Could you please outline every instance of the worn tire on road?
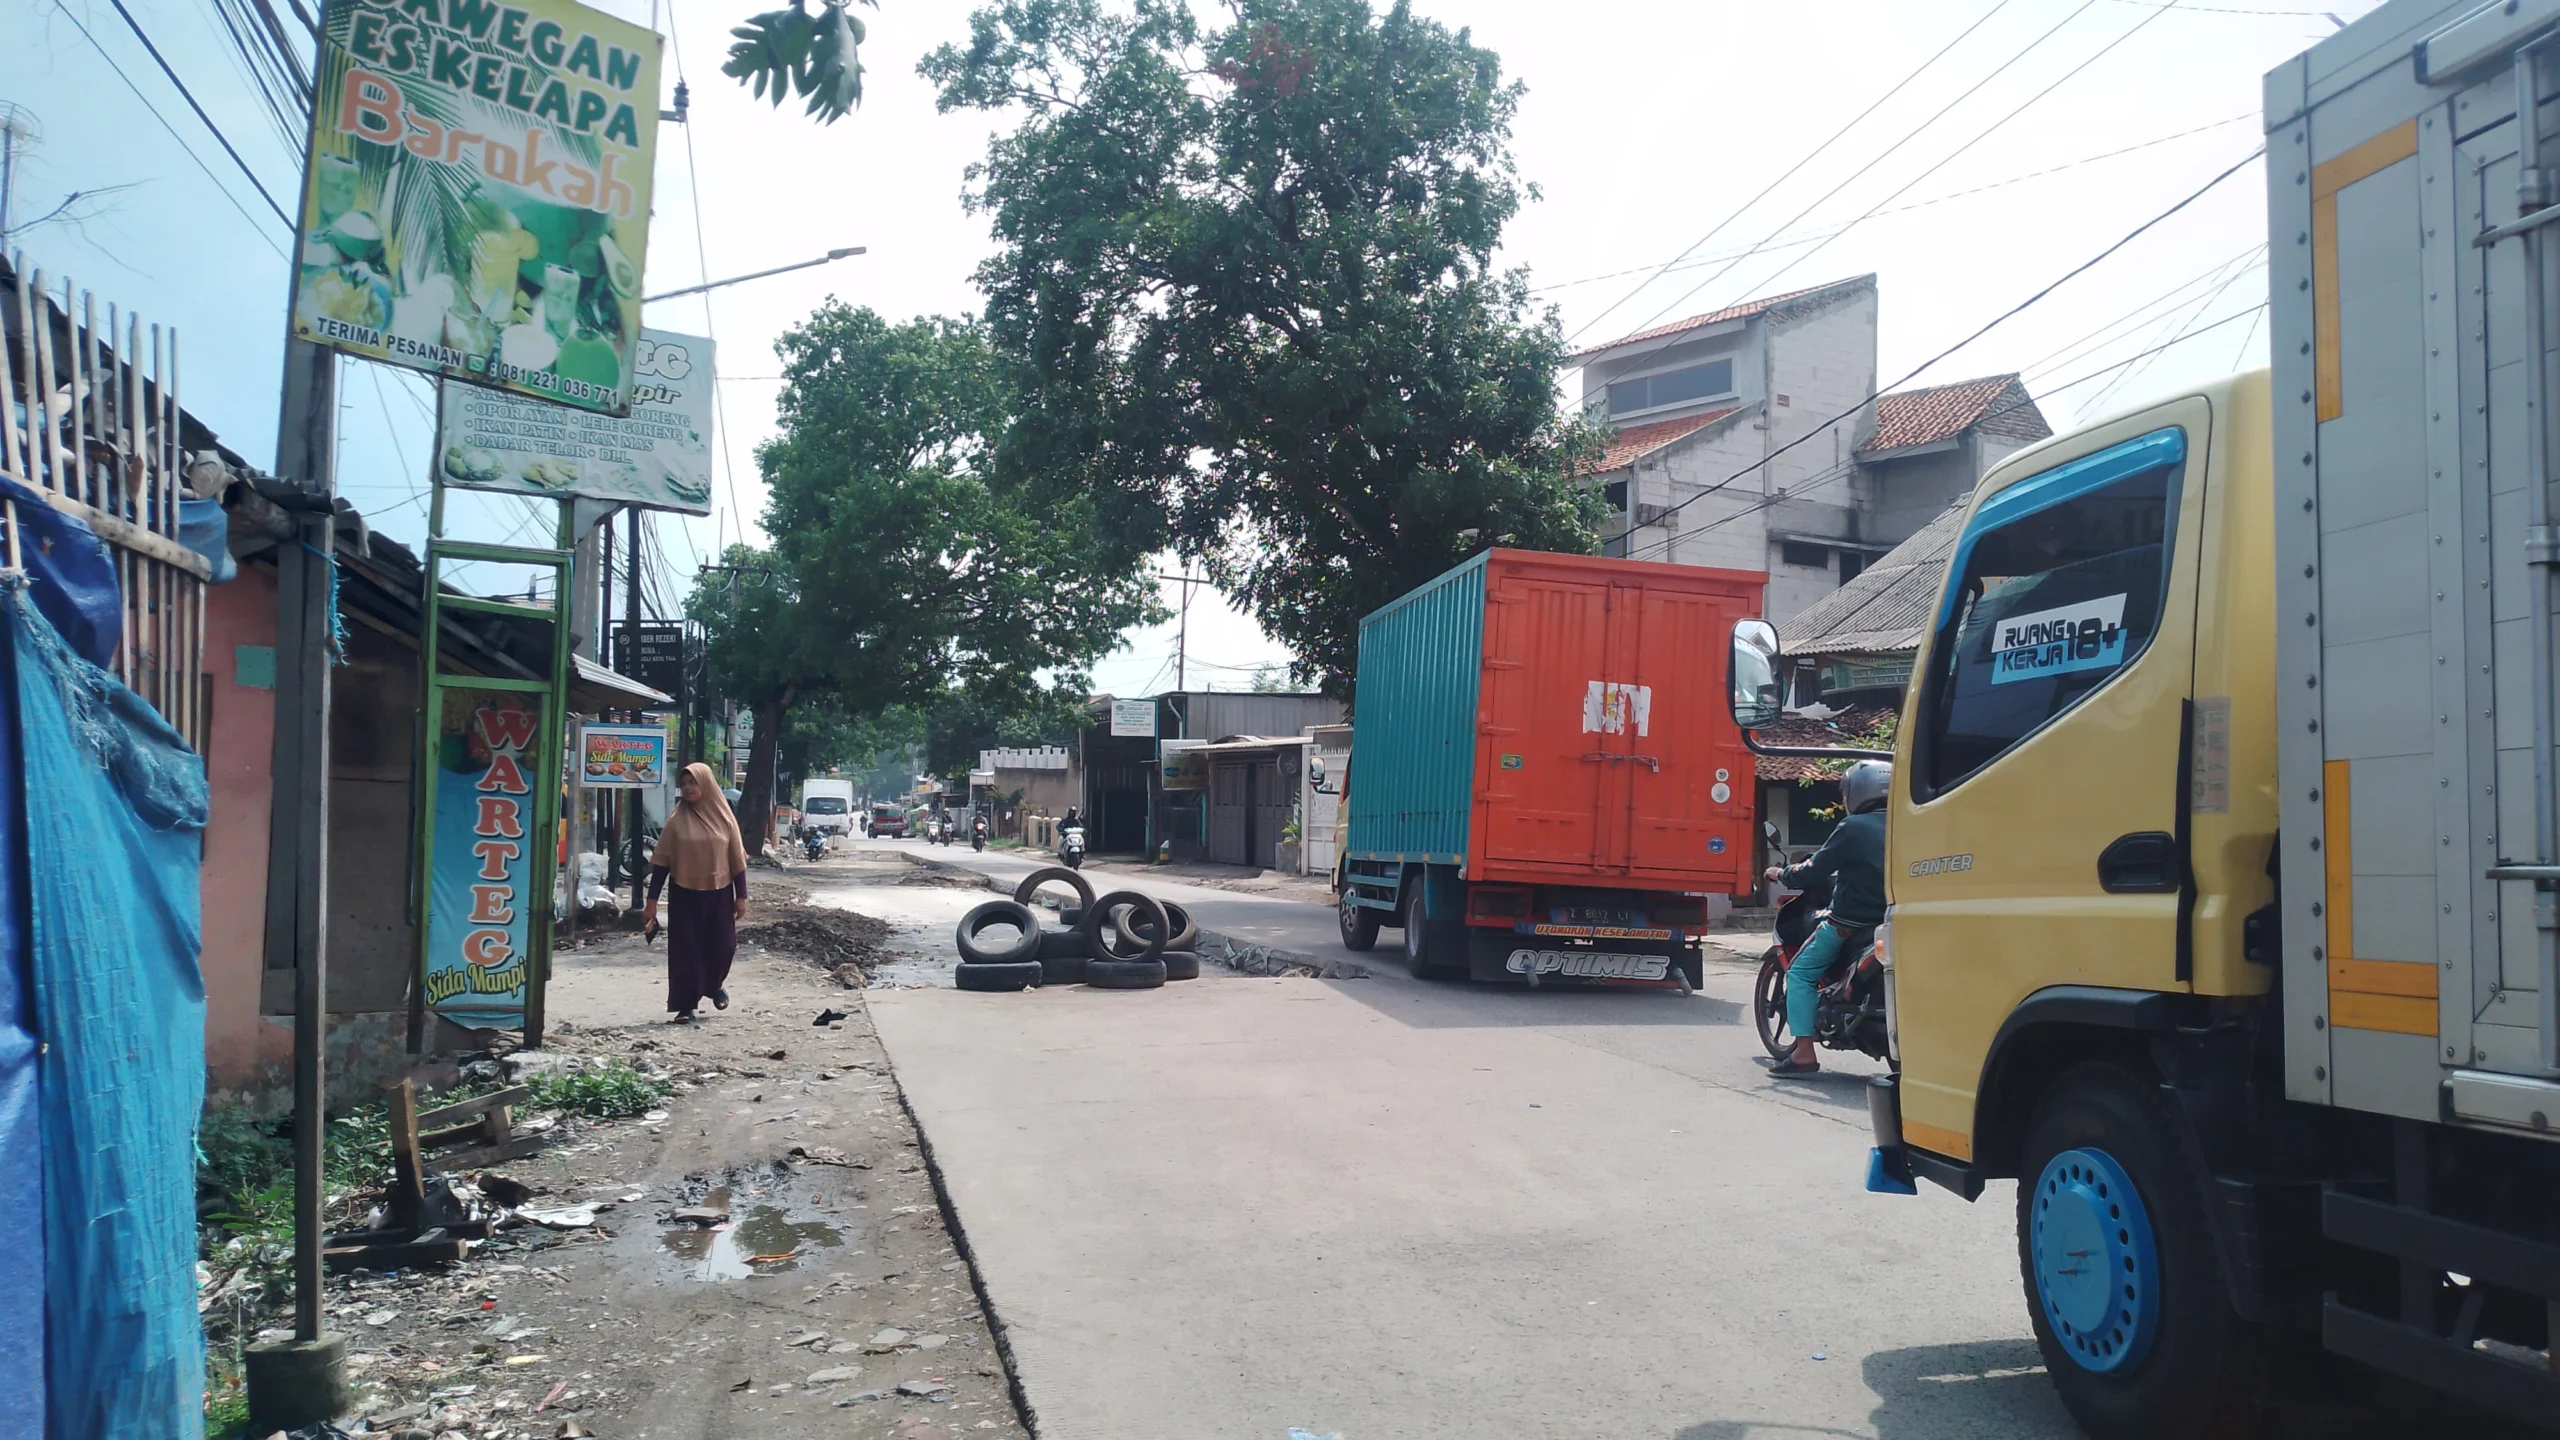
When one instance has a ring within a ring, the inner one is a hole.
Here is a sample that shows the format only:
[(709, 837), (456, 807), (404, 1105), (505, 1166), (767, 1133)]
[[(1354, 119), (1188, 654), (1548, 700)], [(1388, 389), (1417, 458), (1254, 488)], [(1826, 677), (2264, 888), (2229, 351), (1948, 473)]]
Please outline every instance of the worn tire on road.
[(1043, 983), (1054, 985), (1082, 983), (1090, 954), (1081, 931), (1049, 929), (1041, 932), (1037, 959), (1043, 971)]
[[(1197, 920), (1186, 908), (1173, 901), (1159, 901), (1173, 932), (1165, 942), (1165, 952), (1196, 951), (1200, 934)], [(1145, 920), (1140, 918), (1133, 931), (1142, 938), (1150, 933)], [(1111, 918), (1116, 927), (1121, 921), (1121, 912), (1132, 907), (1115, 907)]]
[(1085, 984), (1094, 988), (1131, 989), (1159, 988), (1167, 981), (1167, 968), (1160, 959), (1137, 960), (1095, 959), (1087, 962)]
[(1008, 992), (1034, 988), (1043, 983), (1044, 973), (1042, 963), (1035, 961), (981, 964), (962, 962), (955, 969), (955, 984), (959, 990), (978, 992)]
[[(1029, 904), (1038, 890), (1044, 885), (1054, 882), (1066, 884), (1076, 894), (1076, 909), (1090, 908), (1095, 895), (1092, 884), (1075, 869), (1054, 865), (1038, 869), (1025, 876), (1014, 889), (1012, 899), (1018, 903)], [(1074, 923), (1071, 915), (1066, 923)]]
[[(1163, 906), (1154, 899), (1132, 889), (1106, 894), (1086, 908), (1079, 932), (1087, 939), (1088, 953), (1098, 959), (1152, 961), (1167, 948), (1165, 941), (1171, 930)], [(1111, 942), (1115, 939), (1140, 941), (1145, 948), (1129, 954)], [(1122, 910), (1135, 910), (1137, 923), (1124, 930), (1118, 922)]]
[[(975, 907), (964, 916), (957, 927), (957, 947), (963, 960), (978, 965), (988, 965), (1027, 962), (1036, 958), (1040, 929), (1036, 918), (1028, 906), (1011, 900), (991, 900)], [(995, 925), (1015, 926), (1018, 936), (1000, 946), (985, 944), (978, 937), (985, 929)]]
[(1192, 980), (1200, 977), (1200, 957), (1196, 952), (1167, 950), (1158, 958), (1164, 966), (1167, 980)]

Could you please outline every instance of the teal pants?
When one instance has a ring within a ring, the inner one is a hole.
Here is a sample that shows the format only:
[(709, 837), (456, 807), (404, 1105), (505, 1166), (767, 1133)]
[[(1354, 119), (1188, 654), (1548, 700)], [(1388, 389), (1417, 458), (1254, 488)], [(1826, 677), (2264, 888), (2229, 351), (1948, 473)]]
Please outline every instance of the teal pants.
[[(1816, 1032), (1819, 988), (1844, 961), (1855, 957), (1848, 944), (1849, 937), (1827, 920), (1820, 925), (1792, 961), (1785, 980), (1789, 1031), (1799, 1040), (1811, 1040)], [(1864, 936), (1870, 933), (1862, 926), (1856, 932), (1862, 948)]]

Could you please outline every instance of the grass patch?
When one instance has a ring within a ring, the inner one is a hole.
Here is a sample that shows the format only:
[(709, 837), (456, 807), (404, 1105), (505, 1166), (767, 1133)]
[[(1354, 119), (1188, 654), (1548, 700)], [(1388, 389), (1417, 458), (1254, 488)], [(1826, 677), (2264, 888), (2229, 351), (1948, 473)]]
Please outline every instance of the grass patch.
[(542, 1074), (529, 1081), (532, 1106), (593, 1118), (610, 1119), (637, 1116), (659, 1105), (673, 1093), (669, 1085), (642, 1075), (626, 1062), (616, 1060), (596, 1067)]

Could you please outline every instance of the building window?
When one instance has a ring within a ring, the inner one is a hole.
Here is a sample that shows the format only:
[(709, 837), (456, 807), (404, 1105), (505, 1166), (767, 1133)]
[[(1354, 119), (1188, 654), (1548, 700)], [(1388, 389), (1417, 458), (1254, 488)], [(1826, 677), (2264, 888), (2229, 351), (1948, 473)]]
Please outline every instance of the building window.
[(1612, 510), (1621, 513), (1626, 512), (1628, 497), (1628, 481), (1621, 480), (1609, 483), (1603, 487), (1603, 495)]
[(1619, 381), (1608, 386), (1609, 412), (1613, 416), (1725, 396), (1732, 393), (1733, 362), (1730, 358), (1648, 376)]
[(1780, 556), (1782, 564), (1792, 567), (1829, 570), (1830, 566), (1830, 550), (1823, 545), (1792, 541), (1781, 541)]
[(1839, 556), (1839, 581), (1844, 586), (1858, 576), (1866, 566), (1867, 560), (1865, 556), (1856, 552), (1842, 550)]

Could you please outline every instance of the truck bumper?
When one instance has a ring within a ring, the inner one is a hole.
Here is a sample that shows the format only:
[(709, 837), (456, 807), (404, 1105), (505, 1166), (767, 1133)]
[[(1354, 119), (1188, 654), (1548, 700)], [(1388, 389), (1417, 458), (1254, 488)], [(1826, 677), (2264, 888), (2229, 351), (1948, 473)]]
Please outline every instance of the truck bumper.
[(1870, 1078), (1867, 1095), (1871, 1129), (1875, 1143), (1870, 1159), (1865, 1187), (1870, 1193), (1916, 1195), (1916, 1184), (1903, 1143), (1899, 1110), (1898, 1076), (1883, 1075)]

